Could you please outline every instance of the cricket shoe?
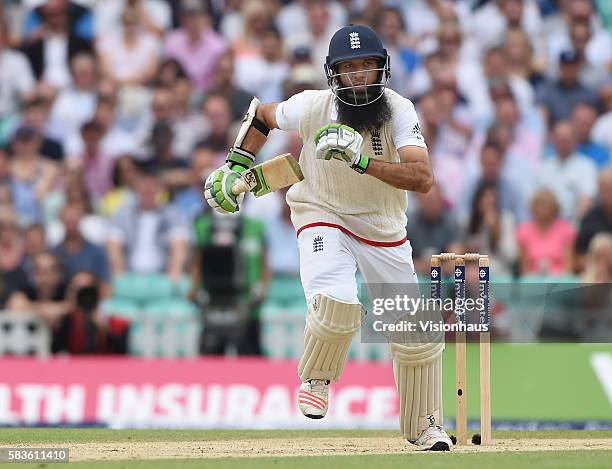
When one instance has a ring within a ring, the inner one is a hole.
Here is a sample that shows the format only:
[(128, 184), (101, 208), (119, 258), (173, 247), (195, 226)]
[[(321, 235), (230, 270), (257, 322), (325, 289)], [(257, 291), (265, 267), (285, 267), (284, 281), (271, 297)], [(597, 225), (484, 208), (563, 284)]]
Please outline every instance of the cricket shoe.
[(441, 426), (437, 425), (431, 425), (424, 429), (415, 441), (410, 442), (417, 446), (417, 450), (422, 451), (449, 451), (453, 445), (452, 440)]
[(301, 384), (298, 395), (298, 406), (303, 415), (309, 418), (316, 419), (320, 419), (325, 416), (328, 408), (329, 384), (330, 380), (320, 380), (312, 379)]

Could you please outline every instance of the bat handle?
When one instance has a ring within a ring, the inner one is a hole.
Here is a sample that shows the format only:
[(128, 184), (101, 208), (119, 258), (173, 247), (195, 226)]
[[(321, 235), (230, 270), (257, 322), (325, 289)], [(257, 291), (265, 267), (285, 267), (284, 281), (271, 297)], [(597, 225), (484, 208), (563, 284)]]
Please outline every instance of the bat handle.
[(232, 194), (236, 196), (249, 190), (249, 186), (241, 178), (237, 178), (232, 185), (231, 190)]

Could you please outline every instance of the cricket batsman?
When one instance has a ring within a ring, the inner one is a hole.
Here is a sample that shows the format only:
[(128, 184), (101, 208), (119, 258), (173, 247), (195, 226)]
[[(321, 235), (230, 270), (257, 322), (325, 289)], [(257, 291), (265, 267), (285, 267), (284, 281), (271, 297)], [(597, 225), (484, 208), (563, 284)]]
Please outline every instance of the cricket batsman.
[[(204, 189), (207, 203), (217, 211), (230, 213), (238, 210), (244, 195), (234, 196), (230, 189), (236, 178), (253, 164), (255, 156), (264, 144), (270, 129), (297, 130), (304, 142), (299, 161), (305, 179), (292, 186), (287, 194), (293, 224), (297, 232), (300, 255), (300, 275), (308, 306), (303, 353), (297, 371), (302, 382), (298, 396), (298, 406), (306, 417), (317, 419), (325, 417), (328, 408), (329, 386), (341, 377), (351, 340), (360, 329), (364, 313), (357, 294), (356, 274), (357, 268), (366, 282), (379, 284), (416, 283), (417, 279), (412, 259), (412, 250), (406, 234), (407, 191), (428, 192), (434, 182), (427, 149), (412, 102), (387, 88), (390, 75), (389, 57), (378, 35), (366, 25), (351, 25), (338, 30), (332, 37), (324, 66), (330, 90), (306, 90), (280, 103), (262, 104), (254, 98), (224, 165), (207, 178)], [(390, 343), (395, 379), (400, 399), (400, 426), (405, 438), (422, 450), (449, 451), (453, 443), (442, 427), (441, 355), (444, 349), (443, 340), (430, 343)]]

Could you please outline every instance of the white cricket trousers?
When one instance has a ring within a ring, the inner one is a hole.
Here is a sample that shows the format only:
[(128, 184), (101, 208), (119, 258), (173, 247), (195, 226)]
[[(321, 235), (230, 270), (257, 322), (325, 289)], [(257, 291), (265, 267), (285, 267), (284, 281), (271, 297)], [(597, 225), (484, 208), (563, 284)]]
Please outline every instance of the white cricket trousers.
[(356, 239), (337, 228), (321, 226), (308, 227), (299, 233), (298, 240), (300, 259), (300, 276), (308, 304), (316, 294), (326, 294), (343, 301), (358, 303), (358, 289), (356, 279), (357, 268), (366, 283), (387, 284), (402, 284), (418, 282), (412, 259), (412, 249), (408, 240), (399, 246), (385, 247), (371, 245)]

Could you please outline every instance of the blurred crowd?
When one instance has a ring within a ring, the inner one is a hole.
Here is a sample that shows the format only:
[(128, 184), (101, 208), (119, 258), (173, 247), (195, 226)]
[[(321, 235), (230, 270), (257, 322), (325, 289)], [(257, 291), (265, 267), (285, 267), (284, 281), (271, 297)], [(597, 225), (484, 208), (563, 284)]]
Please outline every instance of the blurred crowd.
[[(280, 101), (305, 89), (326, 88), (323, 66), (329, 41), (336, 29), (350, 23), (367, 23), (378, 31), (391, 57), (390, 88), (414, 101), (434, 169), (436, 185), (427, 195), (410, 195), (408, 230), (418, 272), (428, 272), (430, 255), (445, 251), (490, 253), (492, 273), (515, 277), (572, 275), (590, 282), (612, 282), (612, 1), (596, 0), (2, 0), (0, 10), (0, 308), (35, 311), (55, 327), (80, 304), (76, 297), (112, 296), (112, 278), (123, 273), (164, 273), (174, 282), (187, 275), (194, 280), (193, 300), (220, 277), (236, 280), (238, 290), (261, 300), (270, 278), (299, 276), (297, 244), (283, 193), (248, 199), (237, 217), (218, 217), (202, 203), (201, 182), (213, 168), (222, 165), (253, 94), (265, 102)], [(299, 156), (301, 144), (298, 134), (273, 131), (259, 158), (264, 159), (287, 151)]]

